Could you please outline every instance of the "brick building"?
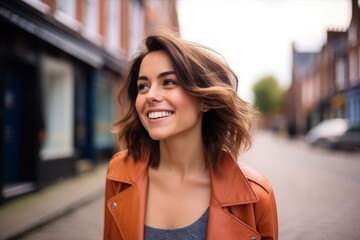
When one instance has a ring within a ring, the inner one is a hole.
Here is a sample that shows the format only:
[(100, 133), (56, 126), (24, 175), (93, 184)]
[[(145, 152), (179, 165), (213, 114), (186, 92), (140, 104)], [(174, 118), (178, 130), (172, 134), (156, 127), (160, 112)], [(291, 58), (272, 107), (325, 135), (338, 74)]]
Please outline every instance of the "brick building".
[(289, 124), (294, 132), (298, 134), (305, 134), (309, 129), (325, 119), (334, 118), (346, 118), (352, 126), (356, 126), (360, 125), (360, 9), (357, 0), (352, 0), (352, 16), (351, 21), (347, 30), (327, 30), (327, 40), (319, 52), (313, 53), (300, 52), (293, 48), (292, 81), (287, 96), (287, 113), (289, 120)]
[(56, 180), (76, 174), (78, 163), (85, 160), (95, 165), (102, 157), (107, 157), (116, 150), (116, 145), (109, 128), (117, 115), (116, 90), (127, 60), (136, 50), (145, 33), (155, 27), (164, 26), (178, 30), (178, 24), (175, 0), (164, 1), (158, 0), (123, 0), (119, 1), (89, 0), (0, 0), (0, 91), (1, 97), (0, 130), (2, 137), (0, 141), (0, 202), (26, 192), (35, 190), (50, 184)]

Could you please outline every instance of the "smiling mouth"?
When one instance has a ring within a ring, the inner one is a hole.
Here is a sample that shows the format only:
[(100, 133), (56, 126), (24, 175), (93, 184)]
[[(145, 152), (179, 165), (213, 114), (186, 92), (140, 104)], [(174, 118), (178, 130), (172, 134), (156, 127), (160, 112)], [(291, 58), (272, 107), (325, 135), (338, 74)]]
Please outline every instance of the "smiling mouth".
[(167, 111), (162, 111), (158, 112), (149, 112), (148, 114), (148, 118), (151, 119), (156, 119), (165, 118), (172, 115), (174, 113)]

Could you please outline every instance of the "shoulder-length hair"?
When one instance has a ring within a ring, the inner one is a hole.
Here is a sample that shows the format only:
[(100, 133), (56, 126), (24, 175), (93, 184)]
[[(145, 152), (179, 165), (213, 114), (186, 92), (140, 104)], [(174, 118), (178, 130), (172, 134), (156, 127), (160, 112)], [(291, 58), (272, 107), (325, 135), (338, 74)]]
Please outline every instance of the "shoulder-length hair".
[(128, 150), (128, 154), (138, 161), (149, 157), (149, 165), (156, 168), (159, 164), (159, 142), (150, 138), (148, 133), (142, 124), (135, 108), (135, 103), (137, 96), (137, 81), (141, 62), (147, 54), (154, 51), (163, 50), (169, 55), (180, 86), (189, 94), (198, 98), (207, 105), (210, 110), (204, 113), (202, 125), (202, 140), (205, 147), (206, 165), (212, 164), (217, 170), (219, 154), (223, 151), (229, 152), (236, 159), (241, 152), (247, 150), (251, 145), (250, 129), (255, 111), (250, 104), (240, 99), (237, 93), (238, 78), (224, 60), (215, 55), (213, 51), (206, 47), (183, 40), (175, 33), (167, 31), (153, 33), (147, 36), (142, 47), (130, 62), (124, 76), (124, 82), (118, 97), (122, 107), (126, 106), (125, 115), (113, 125), (116, 129), (119, 144)]

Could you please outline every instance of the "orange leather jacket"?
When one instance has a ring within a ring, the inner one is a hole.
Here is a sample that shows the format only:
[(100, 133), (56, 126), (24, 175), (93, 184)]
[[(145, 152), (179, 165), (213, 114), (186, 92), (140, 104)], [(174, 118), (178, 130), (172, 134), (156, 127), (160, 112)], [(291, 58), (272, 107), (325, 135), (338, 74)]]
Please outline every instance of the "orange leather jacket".
[[(218, 240), (237, 239), (241, 240), (278, 239), (278, 227), (277, 212), (274, 194), (270, 183), (264, 178), (255, 172), (244, 166), (239, 166), (228, 153), (222, 152), (219, 164), (219, 169), (222, 174), (217, 174), (210, 166), (211, 190), (211, 195), (208, 220), (207, 235), (207, 240)], [(104, 240), (143, 240), (146, 199), (148, 180), (148, 168), (147, 161), (143, 161), (135, 163), (130, 157), (124, 161), (125, 152), (118, 152), (110, 161), (106, 178), (105, 212), (104, 235)]]

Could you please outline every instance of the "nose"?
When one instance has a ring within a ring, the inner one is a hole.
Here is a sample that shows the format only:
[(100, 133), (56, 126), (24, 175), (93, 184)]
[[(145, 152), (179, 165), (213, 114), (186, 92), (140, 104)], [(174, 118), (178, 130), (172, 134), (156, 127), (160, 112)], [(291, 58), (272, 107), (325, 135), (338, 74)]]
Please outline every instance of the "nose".
[(149, 103), (154, 102), (161, 102), (163, 99), (162, 92), (160, 87), (156, 86), (152, 85), (146, 95), (146, 99)]

